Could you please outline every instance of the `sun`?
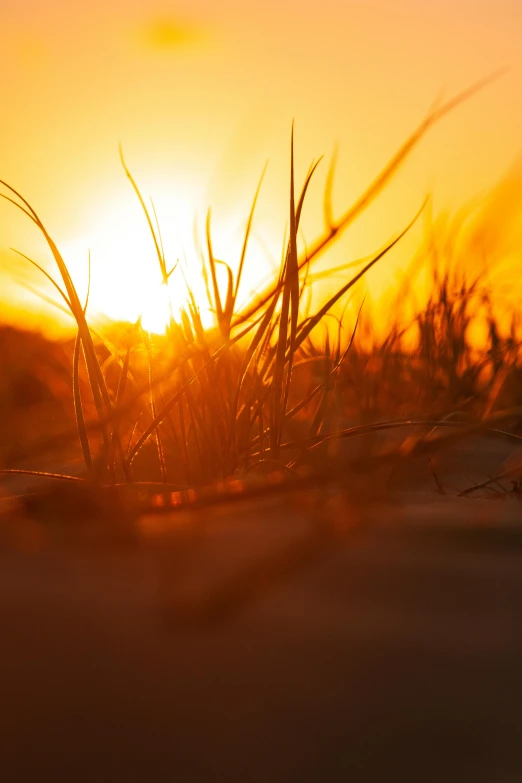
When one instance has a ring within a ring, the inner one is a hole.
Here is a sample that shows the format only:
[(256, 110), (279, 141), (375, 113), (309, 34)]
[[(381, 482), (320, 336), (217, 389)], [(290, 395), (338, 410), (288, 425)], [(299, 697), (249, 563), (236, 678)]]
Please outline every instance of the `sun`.
[[(60, 250), (82, 300), (86, 299), (90, 256), (91, 281), (87, 315), (94, 325), (97, 318), (132, 323), (139, 319), (147, 331), (163, 335), (171, 319), (181, 322), (181, 311), (187, 311), (189, 299), (196, 304), (204, 328), (211, 329), (216, 326), (215, 307), (210, 302), (202, 264), (201, 253), (194, 238), (194, 204), (177, 193), (165, 192), (157, 207), (158, 222), (161, 232), (161, 242), (169, 275), (168, 284), (163, 282), (155, 244), (145, 217), (133, 202), (105, 206), (92, 221), (92, 227), (81, 236), (60, 244)], [(258, 295), (260, 289), (274, 274), (273, 262), (267, 258), (267, 249), (254, 232), (250, 238), (236, 304), (240, 308)], [(245, 216), (239, 210), (212, 225), (212, 236), (215, 257), (229, 265), (235, 281), (244, 238)], [(216, 269), (221, 296), (224, 302), (229, 281), (226, 266), (219, 262)]]
[(187, 309), (190, 291), (199, 310), (203, 326), (209, 328), (214, 325), (214, 317), (209, 304), (201, 263), (195, 253), (187, 254), (183, 247), (174, 258), (166, 252), (167, 267), (170, 274), (168, 284), (164, 284), (152, 237), (146, 225), (134, 222), (122, 212), (113, 212), (107, 220), (95, 230), (84, 236), (63, 244), (60, 249), (81, 297), (85, 302), (88, 286), (89, 255), (90, 257), (91, 281), (87, 315), (94, 320), (98, 317), (133, 323), (140, 318), (143, 327), (148, 331), (163, 334), (172, 316), (178, 322), (182, 310)]

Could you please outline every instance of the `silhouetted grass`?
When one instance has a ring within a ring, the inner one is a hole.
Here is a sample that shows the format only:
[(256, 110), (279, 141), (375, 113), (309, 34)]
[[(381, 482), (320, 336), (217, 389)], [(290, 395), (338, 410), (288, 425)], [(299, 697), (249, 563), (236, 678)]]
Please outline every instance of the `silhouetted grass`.
[[(213, 254), (210, 211), (206, 223), (206, 259), (210, 305), (215, 315), (215, 330), (205, 330), (192, 292), (178, 323), (172, 315), (164, 336), (151, 336), (137, 323), (124, 339), (116, 334), (99, 338), (88, 323), (88, 300), (82, 304), (64, 259), (38, 215), (20, 193), (3, 181), (4, 198), (16, 205), (38, 227), (52, 253), (62, 283), (29, 259), (52, 283), (75, 320), (78, 332), (72, 351), (71, 395), (85, 478), (106, 484), (159, 481), (170, 487), (191, 488), (258, 473), (318, 475), (326, 468), (341, 478), (357, 464), (367, 466), (382, 459), (432, 453), (444, 443), (455, 442), (479, 431), (516, 439), (521, 412), (519, 347), (515, 321), (508, 337), (501, 337), (487, 283), (432, 257), (427, 243), (423, 265), (431, 264), (431, 294), (416, 306), (411, 291), (403, 289), (392, 306), (398, 317), (386, 337), (378, 338), (364, 306), (352, 320), (335, 315), (321, 342), (321, 326), (347, 294), (401, 240), (422, 213), (424, 204), (409, 224), (359, 268), (314, 313), (306, 310), (303, 297), (312, 283), (311, 266), (378, 196), (403, 161), (431, 126), (491, 80), (486, 79), (430, 113), (357, 202), (335, 221), (331, 201), (333, 164), (329, 171), (324, 199), (325, 231), (300, 258), (297, 237), (303, 205), (318, 163), (312, 165), (299, 192), (295, 186), (293, 130), (290, 151), (289, 227), (278, 275), (256, 299), (239, 309), (238, 290), (248, 256), (248, 247), (262, 176), (250, 209), (237, 273)], [(55, 477), (59, 471), (51, 470), (53, 447), (75, 449), (66, 426), (60, 434), (37, 432), (27, 445), (11, 451), (3, 444), (4, 469), (40, 473), (36, 467), (23, 467), (24, 461), (42, 459), (41, 476)], [(150, 212), (122, 156), (122, 165), (139, 199), (152, 236), (163, 284), (167, 285), (174, 268), (168, 267), (155, 214)], [(478, 317), (486, 327), (484, 340), (474, 345), (469, 329)], [(219, 286), (217, 265), (225, 267), (226, 286)], [(355, 440), (361, 445), (355, 452), (344, 447)], [(397, 434), (389, 441), (378, 440), (384, 432)]]

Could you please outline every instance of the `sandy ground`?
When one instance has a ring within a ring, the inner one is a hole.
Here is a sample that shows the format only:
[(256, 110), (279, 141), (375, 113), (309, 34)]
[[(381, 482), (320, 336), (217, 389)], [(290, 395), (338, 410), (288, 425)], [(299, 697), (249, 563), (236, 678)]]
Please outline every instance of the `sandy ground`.
[(438, 498), (431, 493), (406, 504), (400, 500), (356, 507), (341, 498), (273, 499), (210, 510), (141, 519), (132, 537), (118, 529), (82, 528), (72, 536), (65, 531), (49, 534), (28, 520), (0, 548), (0, 772), (2, 781), (393, 781), (514, 783), (522, 778), (522, 506), (516, 498), (497, 501)]

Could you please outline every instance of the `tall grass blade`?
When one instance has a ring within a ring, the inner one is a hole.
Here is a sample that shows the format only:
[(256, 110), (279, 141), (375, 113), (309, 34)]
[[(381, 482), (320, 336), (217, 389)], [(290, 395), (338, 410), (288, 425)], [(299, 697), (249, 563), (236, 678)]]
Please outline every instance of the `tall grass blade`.
[[(359, 199), (343, 214), (341, 218), (328, 227), (325, 233), (309, 250), (306, 256), (299, 261), (300, 268), (318, 257), (375, 199), (381, 192), (413, 150), (432, 127), (448, 114), (486, 87), (501, 77), (508, 69), (502, 68), (476, 82), (439, 107), (431, 111), (401, 146)], [(269, 301), (274, 291), (275, 286), (271, 286), (263, 295), (258, 298), (236, 318), (235, 325), (246, 321)]]
[(338, 290), (320, 309), (313, 317), (308, 319), (306, 323), (299, 332), (296, 342), (297, 347), (303, 342), (336, 302), (349, 290), (380, 260), (407, 234), (422, 213), (426, 200), (418, 212), (413, 219), (401, 233), (382, 250), (356, 275), (347, 283)]
[(74, 343), (73, 362), (73, 400), (79, 438), (83, 456), (89, 478), (93, 478), (93, 464), (88, 435), (83, 412), (83, 408), (81, 399), (79, 375), (79, 361), (81, 345), (81, 339), (78, 333)]
[(233, 308), (235, 305), (244, 267), (248, 243), (251, 231), (255, 210), (263, 181), (268, 165), (268, 161), (267, 161), (262, 171), (255, 193), (247, 222), (241, 253), (233, 296)]

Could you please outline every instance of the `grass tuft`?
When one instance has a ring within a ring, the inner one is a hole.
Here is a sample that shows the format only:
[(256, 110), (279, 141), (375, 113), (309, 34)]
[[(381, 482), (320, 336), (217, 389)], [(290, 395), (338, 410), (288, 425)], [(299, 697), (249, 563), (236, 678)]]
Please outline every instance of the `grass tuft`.
[[(107, 484), (157, 481), (187, 489), (267, 472), (298, 475), (301, 468), (329, 464), (345, 477), (359, 461), (426, 454), (438, 491), (445, 491), (434, 462), (441, 449), (478, 434), (517, 440), (521, 417), (520, 356), (515, 319), (508, 336), (503, 336), (486, 282), (479, 276), (471, 280), (463, 270), (437, 259), (428, 238), (419, 265), (431, 274), (431, 294), (419, 304), (411, 287), (403, 286), (392, 306), (397, 319), (382, 339), (375, 333), (370, 306), (358, 307), (349, 317), (346, 300), (370, 269), (383, 260), (423, 214), (426, 202), (403, 230), (370, 258), (329, 270), (344, 281), (313, 314), (304, 303), (315, 278), (311, 266), (378, 196), (413, 149), (434, 124), (497, 77), (495, 73), (429, 113), (358, 200), (336, 220), (332, 203), (335, 155), (329, 168), (324, 196), (325, 232), (299, 256), (298, 233), (305, 199), (320, 161), (311, 166), (297, 197), (295, 187), (294, 128), (290, 139), (289, 218), (279, 272), (257, 299), (239, 308), (238, 292), (248, 258), (248, 246), (266, 166), (262, 172), (249, 211), (236, 274), (231, 262), (214, 257), (210, 209), (207, 213), (205, 270), (210, 306), (215, 315), (215, 329), (204, 330), (194, 293), (190, 291), (178, 323), (172, 314), (165, 335), (151, 336), (138, 323), (122, 338), (116, 333), (100, 337), (88, 322), (87, 301), (82, 305), (64, 258), (34, 209), (16, 190), (3, 181), (3, 198), (23, 212), (41, 232), (54, 258), (61, 284), (37, 262), (23, 256), (51, 282), (76, 323), (77, 335), (71, 350), (72, 372), (70, 387), (76, 432), (51, 433), (12, 453), (3, 448), (4, 473), (56, 478), (60, 473), (49, 468), (55, 448), (82, 455), (85, 479)], [(150, 210), (120, 151), (122, 166), (141, 205), (149, 229), (163, 284), (167, 286), (176, 264), (169, 268), (153, 203)], [(477, 319), (486, 324), (484, 340), (477, 346), (469, 335)], [(18, 465), (39, 455), (44, 463), (41, 470)], [(482, 481), (466, 494), (493, 483)], [(352, 441), (361, 444), (359, 451), (350, 450)], [(503, 471), (496, 481), (515, 474)]]

